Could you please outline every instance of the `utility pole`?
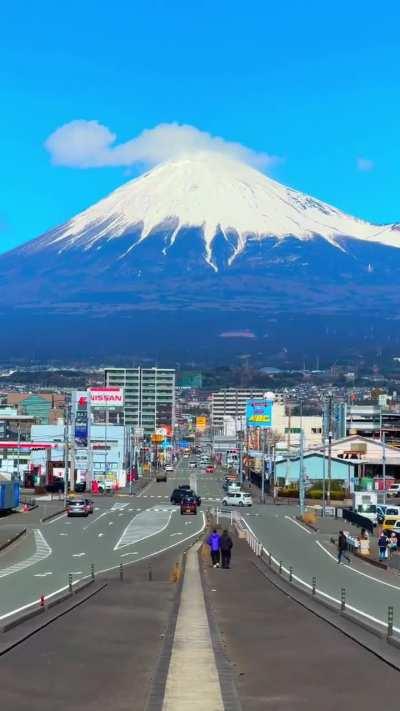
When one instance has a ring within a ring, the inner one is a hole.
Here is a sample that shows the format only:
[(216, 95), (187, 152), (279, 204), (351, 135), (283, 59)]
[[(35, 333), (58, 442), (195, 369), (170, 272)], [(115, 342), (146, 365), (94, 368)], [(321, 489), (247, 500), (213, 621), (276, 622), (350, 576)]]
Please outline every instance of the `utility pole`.
[(327, 496), (327, 500), (329, 507), (331, 504), (331, 490), (332, 468), (332, 395), (330, 392), (328, 403), (328, 479)]
[(322, 475), (323, 473), (322, 482), (322, 516), (324, 519), (325, 515), (326, 483), (326, 442), (325, 433), (323, 433), (323, 468)]
[(68, 473), (69, 467), (69, 405), (66, 397), (64, 408), (64, 508), (66, 508), (67, 502), (68, 483), (69, 479)]
[(383, 432), (382, 435), (382, 463), (383, 485), (383, 504), (386, 504), (386, 443), (385, 432)]
[(305, 492), (304, 469), (304, 451), (303, 432), (303, 428), (300, 431), (300, 456), (299, 487), (299, 494), (300, 514), (303, 515), (305, 510)]
[(262, 474), (261, 485), (262, 483), (261, 490), (261, 503), (265, 503), (265, 433), (264, 429), (260, 429), (261, 439), (262, 461)]

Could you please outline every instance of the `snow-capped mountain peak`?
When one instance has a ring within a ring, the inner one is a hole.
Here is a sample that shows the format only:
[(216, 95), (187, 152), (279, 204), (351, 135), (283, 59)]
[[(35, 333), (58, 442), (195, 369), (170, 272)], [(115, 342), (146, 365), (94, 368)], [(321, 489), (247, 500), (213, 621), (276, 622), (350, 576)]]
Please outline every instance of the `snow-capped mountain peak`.
[(289, 236), (306, 241), (317, 235), (324, 238), (339, 249), (343, 249), (339, 238), (348, 237), (399, 247), (400, 239), (397, 228), (391, 225), (379, 226), (354, 218), (319, 200), (280, 184), (251, 167), (216, 153), (199, 153), (165, 163), (124, 185), (56, 230), (42, 237), (45, 244), (58, 244), (60, 251), (73, 245), (89, 250), (104, 240), (116, 239), (130, 231), (139, 231), (139, 238), (133, 241), (127, 252), (132, 250), (158, 228), (165, 226), (168, 233), (164, 253), (173, 245), (182, 227), (201, 228), (205, 246), (206, 261), (215, 269), (212, 251), (213, 240), (218, 232), (226, 238), (233, 235), (235, 243), (229, 264), (245, 249), (248, 238), (263, 240), (272, 237), (280, 239)]

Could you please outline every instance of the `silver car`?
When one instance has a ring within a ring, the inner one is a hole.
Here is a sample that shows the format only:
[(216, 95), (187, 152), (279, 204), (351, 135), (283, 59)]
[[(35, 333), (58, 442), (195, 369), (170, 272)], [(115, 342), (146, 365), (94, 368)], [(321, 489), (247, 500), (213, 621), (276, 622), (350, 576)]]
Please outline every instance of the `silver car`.
[(87, 517), (89, 514), (89, 508), (86, 503), (85, 499), (70, 499), (67, 504), (67, 517), (74, 516), (82, 516)]

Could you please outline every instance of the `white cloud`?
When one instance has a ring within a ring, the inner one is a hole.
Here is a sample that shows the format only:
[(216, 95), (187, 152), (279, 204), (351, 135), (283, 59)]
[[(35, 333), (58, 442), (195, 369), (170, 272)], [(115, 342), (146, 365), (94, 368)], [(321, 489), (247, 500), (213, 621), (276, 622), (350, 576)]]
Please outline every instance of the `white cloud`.
[(373, 161), (369, 159), (361, 157), (358, 157), (356, 162), (357, 168), (359, 171), (364, 172), (370, 172), (374, 169), (375, 165)]
[(164, 124), (143, 131), (137, 136), (123, 143), (116, 143), (116, 135), (97, 121), (75, 120), (56, 129), (46, 140), (45, 145), (54, 164), (71, 167), (84, 168), (112, 166), (123, 166), (128, 167), (138, 163), (152, 165), (200, 151), (215, 151), (232, 157), (259, 168), (265, 168), (280, 160), (264, 153), (258, 153), (238, 143), (226, 141), (189, 125), (181, 125), (176, 123)]

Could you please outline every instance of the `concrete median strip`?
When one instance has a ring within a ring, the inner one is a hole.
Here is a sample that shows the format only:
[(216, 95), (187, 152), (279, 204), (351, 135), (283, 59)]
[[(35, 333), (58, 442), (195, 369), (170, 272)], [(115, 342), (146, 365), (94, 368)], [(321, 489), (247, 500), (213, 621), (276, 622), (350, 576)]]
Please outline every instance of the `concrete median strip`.
[(210, 632), (199, 570), (198, 551), (201, 543), (197, 543), (188, 553), (179, 609), (166, 684), (162, 711), (185, 711), (189, 709), (201, 711), (206, 708), (215, 711), (224, 711), (224, 706), (219, 679)]

